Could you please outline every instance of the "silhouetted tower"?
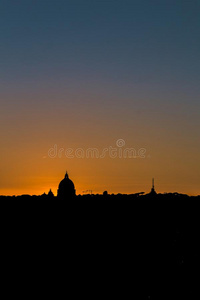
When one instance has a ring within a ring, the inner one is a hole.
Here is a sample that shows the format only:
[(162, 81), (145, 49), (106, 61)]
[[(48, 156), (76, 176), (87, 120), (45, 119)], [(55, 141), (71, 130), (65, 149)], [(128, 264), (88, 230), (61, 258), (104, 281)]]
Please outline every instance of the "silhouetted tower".
[(150, 191), (155, 191), (154, 186), (154, 178), (152, 178), (152, 190)]
[(74, 184), (69, 178), (67, 171), (64, 178), (61, 182), (60, 182), (57, 193), (58, 198), (63, 200), (68, 199), (73, 199), (75, 197), (76, 193), (75, 189)]
[(153, 194), (151, 195), (156, 194), (157, 194), (154, 187), (154, 178), (152, 178), (152, 186), (150, 194)]

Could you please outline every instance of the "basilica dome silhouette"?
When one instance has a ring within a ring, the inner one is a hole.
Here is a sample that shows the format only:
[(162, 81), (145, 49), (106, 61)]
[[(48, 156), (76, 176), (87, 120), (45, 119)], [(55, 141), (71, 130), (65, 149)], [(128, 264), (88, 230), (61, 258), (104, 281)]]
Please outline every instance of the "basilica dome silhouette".
[(69, 178), (67, 171), (64, 178), (59, 184), (57, 194), (58, 198), (63, 199), (71, 199), (75, 197), (76, 193), (75, 187), (73, 182)]

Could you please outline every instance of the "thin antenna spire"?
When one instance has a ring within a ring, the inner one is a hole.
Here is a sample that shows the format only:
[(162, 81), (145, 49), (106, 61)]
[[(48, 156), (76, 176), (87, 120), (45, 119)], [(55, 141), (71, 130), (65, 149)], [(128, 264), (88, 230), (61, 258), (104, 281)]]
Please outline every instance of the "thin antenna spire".
[(153, 195), (157, 194), (154, 187), (154, 178), (152, 178), (152, 186), (150, 194)]

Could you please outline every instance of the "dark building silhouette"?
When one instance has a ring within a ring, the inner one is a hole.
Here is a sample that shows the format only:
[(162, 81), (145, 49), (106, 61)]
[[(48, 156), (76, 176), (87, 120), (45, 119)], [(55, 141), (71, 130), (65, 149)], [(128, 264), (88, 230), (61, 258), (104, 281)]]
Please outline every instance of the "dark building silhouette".
[(61, 182), (60, 182), (57, 193), (58, 198), (61, 199), (73, 199), (75, 197), (76, 193), (74, 185), (74, 183), (69, 179), (67, 171), (64, 178)]
[(152, 186), (151, 190), (150, 195), (156, 195), (157, 194), (155, 190), (154, 183), (154, 177), (152, 180)]
[(108, 192), (106, 191), (104, 191), (103, 194), (103, 196), (107, 197), (108, 196)]
[(48, 197), (51, 198), (55, 197), (54, 196), (53, 191), (52, 193), (51, 188), (48, 193)]

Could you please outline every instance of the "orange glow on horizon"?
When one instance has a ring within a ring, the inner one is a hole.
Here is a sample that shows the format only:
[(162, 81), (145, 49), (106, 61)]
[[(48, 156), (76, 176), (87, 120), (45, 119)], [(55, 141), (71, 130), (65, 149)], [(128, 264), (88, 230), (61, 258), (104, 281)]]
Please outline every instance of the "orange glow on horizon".
[[(198, 179), (200, 175), (199, 170), (200, 160), (198, 148), (199, 140), (195, 140), (191, 134), (198, 134), (198, 128), (191, 123), (185, 125), (183, 120), (175, 115), (168, 114), (160, 115), (148, 112), (141, 117), (131, 111), (125, 111), (121, 110), (117, 112), (109, 110), (105, 113), (98, 107), (99, 111), (97, 115), (95, 106), (88, 112), (84, 110), (77, 115), (75, 106), (71, 106), (69, 117), (66, 118), (66, 109), (57, 108), (53, 111), (46, 112), (44, 121), (44, 109), (33, 113), (29, 111), (9, 114), (4, 121), (7, 125), (6, 132), (1, 149), (1, 167), (2, 171), (0, 177), (1, 183), (0, 194), (10, 195), (31, 194), (39, 195), (52, 189), (53, 193), (57, 194), (58, 185), (67, 170), (75, 186), (77, 194), (82, 194), (86, 190), (91, 190), (95, 193), (102, 193), (106, 190), (110, 193), (122, 193), (126, 194), (142, 192), (148, 193), (151, 188), (151, 178), (155, 176), (155, 187), (157, 192), (176, 192), (193, 195), (200, 194)], [(111, 149), (117, 149), (117, 157), (109, 156), (109, 151), (105, 152), (105, 158), (86, 157), (87, 149), (94, 148), (98, 150), (101, 155), (105, 149)], [(145, 149), (145, 156), (136, 158), (120, 157), (120, 150), (135, 148), (137, 155), (140, 149)], [(49, 151), (57, 144), (57, 151), (53, 157), (49, 156)], [(67, 149), (73, 149), (73, 157), (66, 157)], [(80, 148), (85, 156), (80, 158)], [(116, 142), (123, 140), (122, 144)], [(77, 148), (79, 152), (75, 155)], [(187, 154), (192, 151), (192, 155)]]
[(153, 1), (47, 1), (27, 1), (1, 1), (1, 28), (0, 135), (0, 195), (42, 195), (51, 189), (56, 196), (59, 183), (64, 177), (66, 170), (74, 183), (77, 195), (91, 191), (95, 194), (101, 194), (105, 191), (116, 194), (150, 193), (151, 181), (155, 177), (155, 190), (159, 193), (176, 193), (192, 195), (200, 195), (200, 139), (199, 38), (200, 25), (199, 10), (199, 1), (156, 1), (156, 6)]

